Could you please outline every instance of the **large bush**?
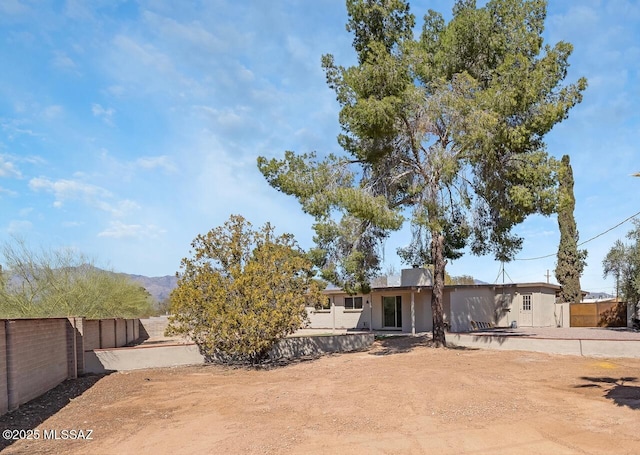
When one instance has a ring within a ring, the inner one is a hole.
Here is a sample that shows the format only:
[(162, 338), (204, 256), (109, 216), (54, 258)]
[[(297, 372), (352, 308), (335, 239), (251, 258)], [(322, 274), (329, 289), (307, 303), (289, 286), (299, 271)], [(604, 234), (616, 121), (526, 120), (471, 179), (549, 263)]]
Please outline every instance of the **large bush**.
[(305, 324), (307, 317), (305, 306), (321, 300), (320, 288), (314, 277), (312, 264), (300, 249), (290, 234), (275, 236), (273, 227), (268, 223), (257, 232), (251, 226), (242, 216), (232, 216), (224, 225), (196, 238), (192, 243), (192, 257), (182, 259), (177, 288), (171, 293), (171, 315), (168, 333), (187, 336), (197, 344), (207, 360), (228, 363), (258, 363), (264, 360), (275, 343), (280, 339), (294, 332)]

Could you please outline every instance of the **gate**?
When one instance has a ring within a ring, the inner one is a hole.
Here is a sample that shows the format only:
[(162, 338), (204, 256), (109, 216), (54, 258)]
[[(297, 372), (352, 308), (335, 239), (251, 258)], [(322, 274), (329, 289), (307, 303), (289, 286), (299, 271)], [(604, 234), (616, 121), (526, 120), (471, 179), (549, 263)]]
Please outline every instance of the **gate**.
[(594, 302), (588, 303), (570, 304), (570, 327), (626, 327), (626, 304), (617, 302)]

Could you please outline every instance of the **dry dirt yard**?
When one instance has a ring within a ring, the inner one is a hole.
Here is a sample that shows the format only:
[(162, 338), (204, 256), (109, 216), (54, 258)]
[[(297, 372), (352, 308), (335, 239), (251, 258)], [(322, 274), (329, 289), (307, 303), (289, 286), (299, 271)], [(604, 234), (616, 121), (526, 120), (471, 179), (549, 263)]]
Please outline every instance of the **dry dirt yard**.
[[(85, 377), (74, 383), (70, 381), (43, 397), (0, 419), (1, 428), (36, 429), (42, 439), (17, 441), (3, 450), (7, 454), (335, 454), (361, 453), (372, 454), (640, 454), (640, 359), (601, 359), (518, 352), (430, 348), (425, 338), (401, 338), (376, 342), (372, 351), (328, 356), (268, 369), (251, 370), (201, 366), (121, 372), (102, 377)], [(92, 440), (42, 440), (43, 430), (92, 430)]]

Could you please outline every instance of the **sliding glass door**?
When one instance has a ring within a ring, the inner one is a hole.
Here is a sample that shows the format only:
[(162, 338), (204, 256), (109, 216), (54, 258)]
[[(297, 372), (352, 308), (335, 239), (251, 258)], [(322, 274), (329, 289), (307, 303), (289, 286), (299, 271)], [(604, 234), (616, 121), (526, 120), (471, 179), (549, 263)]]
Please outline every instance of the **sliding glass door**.
[(402, 324), (401, 297), (399, 296), (384, 296), (383, 299), (383, 328), (401, 328)]

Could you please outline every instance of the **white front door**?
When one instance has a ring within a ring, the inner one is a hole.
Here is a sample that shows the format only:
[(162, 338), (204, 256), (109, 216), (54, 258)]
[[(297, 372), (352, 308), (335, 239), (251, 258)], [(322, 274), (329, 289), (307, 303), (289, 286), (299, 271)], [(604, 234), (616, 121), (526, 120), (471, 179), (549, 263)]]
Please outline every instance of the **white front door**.
[(533, 317), (532, 298), (532, 294), (523, 294), (521, 297), (521, 301), (519, 319), (520, 326), (527, 327), (533, 327)]

